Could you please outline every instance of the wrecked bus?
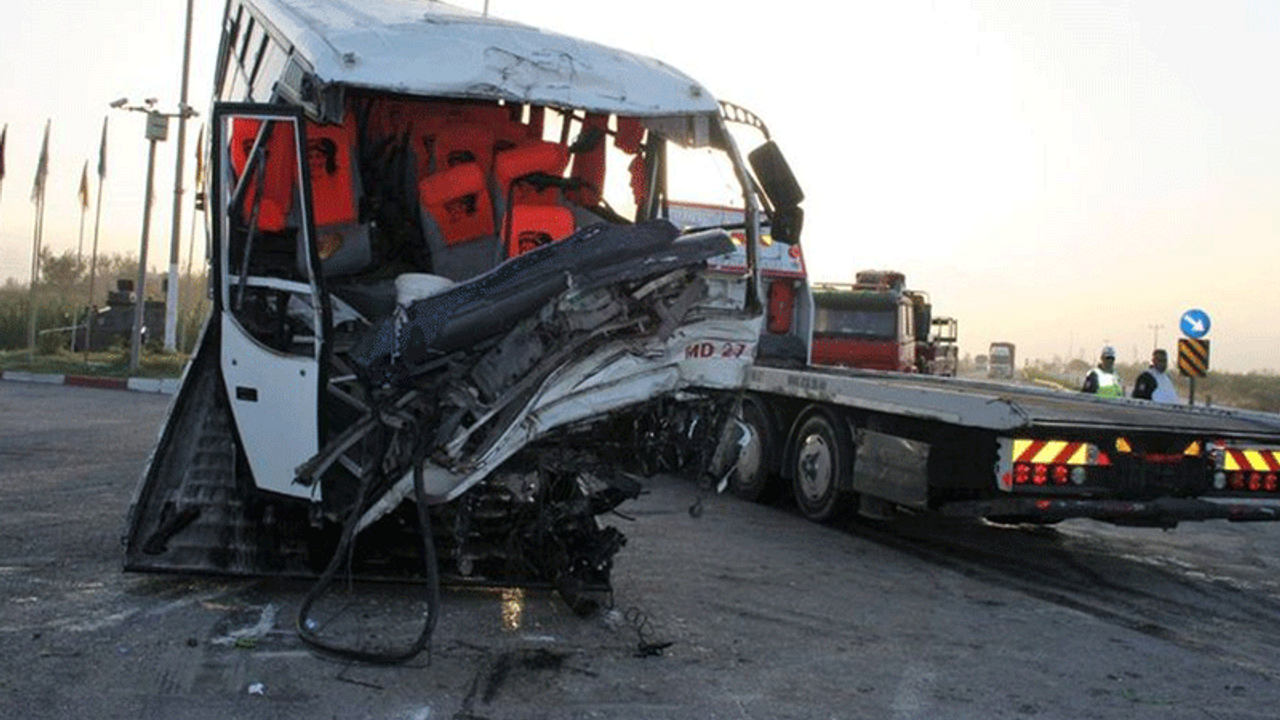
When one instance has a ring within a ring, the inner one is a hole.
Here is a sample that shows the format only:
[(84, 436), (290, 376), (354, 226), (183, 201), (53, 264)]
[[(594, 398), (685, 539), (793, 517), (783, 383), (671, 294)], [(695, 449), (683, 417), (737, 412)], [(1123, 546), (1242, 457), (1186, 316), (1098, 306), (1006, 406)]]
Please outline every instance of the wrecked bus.
[[(588, 609), (608, 588), (610, 564), (625, 538), (596, 519), (640, 490), (618, 458), (647, 458), (636, 471), (688, 466), (717, 476), (729, 470), (727, 429), (760, 338), (762, 317), (754, 264), (762, 223), (782, 241), (799, 231), (801, 194), (772, 141), (742, 158), (729, 124), (752, 126), (750, 113), (722, 104), (694, 80), (657, 61), (437, 3), (380, 0), (230, 0), (223, 20), (211, 120), (206, 201), (213, 308), (131, 505), (124, 544), (126, 570), (317, 576), (350, 559), (371, 574), (555, 586), (575, 609)], [(679, 229), (668, 220), (671, 197), (698, 201), (700, 191), (739, 208), (727, 226)], [(729, 229), (745, 244), (746, 266), (730, 269), (707, 261), (735, 249)]]

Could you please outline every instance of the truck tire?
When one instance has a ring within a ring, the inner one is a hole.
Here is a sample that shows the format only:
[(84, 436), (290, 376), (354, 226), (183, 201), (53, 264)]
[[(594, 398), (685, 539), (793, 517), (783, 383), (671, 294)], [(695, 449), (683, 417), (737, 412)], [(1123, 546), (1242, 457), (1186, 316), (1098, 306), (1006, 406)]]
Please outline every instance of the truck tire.
[(845, 494), (841, 489), (842, 482), (849, 474), (853, 457), (852, 446), (846, 431), (826, 414), (818, 413), (806, 420), (795, 437), (795, 450), (793, 454), (793, 489), (797, 506), (806, 517), (816, 522), (825, 522), (835, 518), (845, 499)]
[(755, 502), (769, 502), (776, 494), (777, 487), (772, 472), (774, 466), (775, 436), (772, 425), (765, 413), (755, 401), (747, 400), (743, 403), (741, 421), (747, 436), (742, 439), (742, 447), (733, 473), (730, 480), (730, 488), (738, 497)]

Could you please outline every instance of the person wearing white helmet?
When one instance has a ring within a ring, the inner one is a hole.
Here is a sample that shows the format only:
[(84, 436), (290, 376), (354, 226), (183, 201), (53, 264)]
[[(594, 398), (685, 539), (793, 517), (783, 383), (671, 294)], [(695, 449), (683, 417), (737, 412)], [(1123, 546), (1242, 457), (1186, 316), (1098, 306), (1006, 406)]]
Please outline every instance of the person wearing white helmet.
[(1124, 397), (1123, 385), (1119, 376), (1115, 369), (1115, 362), (1116, 354), (1114, 348), (1108, 345), (1103, 347), (1098, 366), (1090, 370), (1084, 380), (1081, 390), (1082, 392), (1095, 394), (1104, 397)]

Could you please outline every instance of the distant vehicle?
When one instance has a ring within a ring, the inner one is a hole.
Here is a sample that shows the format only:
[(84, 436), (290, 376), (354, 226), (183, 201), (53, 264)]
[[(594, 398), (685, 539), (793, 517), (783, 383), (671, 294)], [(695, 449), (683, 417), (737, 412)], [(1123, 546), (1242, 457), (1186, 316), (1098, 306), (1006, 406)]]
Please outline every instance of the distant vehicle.
[(979, 354), (974, 359), (974, 369), (981, 374), (985, 374), (988, 369), (988, 356), (984, 354)]
[(958, 370), (959, 362), (959, 352), (956, 344), (958, 333), (958, 324), (955, 318), (945, 317), (932, 319), (932, 331), (929, 341), (929, 347), (933, 354), (930, 364), (930, 374), (946, 376), (955, 376)]
[(1015, 354), (1015, 344), (1007, 342), (994, 342), (990, 344), (989, 353), (988, 377), (993, 378), (1013, 379), (1016, 367)]
[[(106, 306), (85, 308), (85, 320), (69, 329), (75, 333), (74, 346), (76, 350), (104, 351), (121, 342), (127, 346), (131, 337), (136, 301), (133, 281), (129, 279), (118, 279), (116, 290), (108, 292)], [(142, 342), (163, 341), (165, 302), (157, 300), (145, 300)]]
[(954, 375), (956, 366), (956, 320), (949, 318), (931, 319), (932, 307), (927, 293), (906, 288), (904, 273), (891, 270), (863, 270), (856, 274), (854, 284), (823, 283), (813, 285), (813, 298), (815, 307), (812, 355), (812, 364), (927, 374)]

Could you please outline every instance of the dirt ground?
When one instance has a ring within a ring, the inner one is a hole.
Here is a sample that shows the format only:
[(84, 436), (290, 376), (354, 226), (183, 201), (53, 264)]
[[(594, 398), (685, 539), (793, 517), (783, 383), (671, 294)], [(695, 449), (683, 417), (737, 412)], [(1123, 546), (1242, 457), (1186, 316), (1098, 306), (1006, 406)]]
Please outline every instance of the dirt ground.
[[(613, 607), (587, 618), (575, 616), (554, 594), (510, 589), (445, 589), (430, 652), (402, 666), (380, 667), (340, 662), (314, 654), (297, 636), (293, 624), (308, 582), (125, 574), (120, 569), (124, 514), (169, 402), (165, 396), (84, 388), (0, 382), (0, 716), (7, 718), (608, 718), (1197, 718), (1276, 718), (1280, 712), (1280, 525), (1187, 524), (1173, 532), (1118, 529), (1080, 521), (1048, 530), (924, 519), (887, 526), (852, 523), (834, 527), (811, 524), (789, 509), (700, 494), (694, 484), (667, 476), (647, 480), (647, 494), (620, 509), (631, 519), (612, 519), (630, 538), (616, 560)], [(422, 623), (421, 587), (377, 584), (341, 588), (316, 610), (359, 643), (406, 643)]]

